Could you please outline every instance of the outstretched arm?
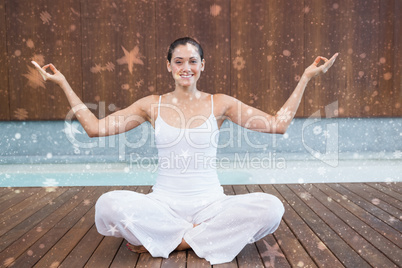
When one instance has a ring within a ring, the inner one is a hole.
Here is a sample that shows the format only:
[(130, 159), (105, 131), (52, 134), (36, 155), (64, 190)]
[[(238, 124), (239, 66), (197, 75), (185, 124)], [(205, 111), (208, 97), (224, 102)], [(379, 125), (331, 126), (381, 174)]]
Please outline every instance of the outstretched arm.
[[(225, 106), (224, 111), (224, 116), (228, 118), (235, 123), (249, 129), (257, 131), (269, 133), (284, 134), (286, 131), (295, 115), (300, 103), (306, 87), (311, 78), (321, 74), (326, 73), (336, 60), (338, 53), (337, 53), (328, 60), (327, 58), (319, 56), (315, 60), (304, 72), (295, 89), (289, 98), (277, 113), (275, 116), (270, 115), (260, 110), (245, 104), (234, 98), (226, 95), (220, 96), (222, 104)], [(318, 65), (322, 59), (325, 63), (319, 67)]]
[[(144, 108), (145, 104), (153, 100), (149, 97), (147, 97), (139, 100), (130, 106), (122, 110), (116, 112), (100, 120), (94, 115), (75, 93), (62, 73), (56, 69), (53, 64), (48, 64), (41, 68), (36, 62), (32, 61), (36, 68), (42, 76), (45, 81), (51, 81), (59, 85), (65, 93), (75, 115), (87, 133), (90, 137), (105, 136), (118, 134), (129, 130), (149, 120), (149, 113)], [(49, 68), (53, 72), (52, 74), (45, 71)]]

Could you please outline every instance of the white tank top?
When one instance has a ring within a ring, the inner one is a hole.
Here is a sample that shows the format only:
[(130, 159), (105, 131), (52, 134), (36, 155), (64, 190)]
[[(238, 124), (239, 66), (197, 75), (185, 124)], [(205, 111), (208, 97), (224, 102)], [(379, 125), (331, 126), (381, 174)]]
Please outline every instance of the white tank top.
[[(202, 119), (206, 122), (196, 128), (180, 128), (174, 127), (166, 123), (160, 115), (161, 97), (159, 98), (158, 115), (155, 124), (155, 141), (158, 152), (158, 174), (155, 185), (153, 187), (153, 192), (171, 195), (201, 195), (222, 194), (223, 190), (218, 179), (216, 168), (216, 156), (219, 137), (219, 130), (216, 119), (213, 112), (213, 95), (211, 95), (211, 113), (207, 120), (202, 115), (191, 119)], [(167, 107), (178, 110), (174, 105), (166, 104), (161, 104)], [(184, 118), (181, 118), (180, 122), (184, 122)]]

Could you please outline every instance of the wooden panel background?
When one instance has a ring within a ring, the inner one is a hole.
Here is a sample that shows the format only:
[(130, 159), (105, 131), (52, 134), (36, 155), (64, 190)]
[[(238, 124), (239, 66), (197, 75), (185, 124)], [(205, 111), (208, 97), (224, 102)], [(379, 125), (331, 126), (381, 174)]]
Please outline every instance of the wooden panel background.
[(0, 0), (0, 34), (2, 37), (0, 41), (0, 120), (9, 120), (10, 117), (9, 112), (9, 101), (8, 72), (8, 60), (6, 46), (6, 28), (5, 24), (6, 20), (4, 0)]
[(49, 83), (45, 84), (30, 62), (32, 59), (42, 65), (49, 62), (54, 63), (69, 80), (71, 85), (80, 97), (82, 96), (82, 81), (81, 76), (82, 72), (81, 47), (81, 25), (79, 13), (80, 5), (80, 0), (68, 0), (60, 2), (56, 5), (50, 0), (27, 1), (21, 0), (5, 0), (7, 36), (7, 46), (9, 65), (10, 116), (12, 120), (34, 120), (63, 119), (70, 108), (63, 92), (56, 85)]
[(91, 103), (96, 115), (102, 117), (118, 109), (128, 106), (136, 100), (150, 94), (161, 94), (173, 90), (174, 83), (166, 69), (166, 54), (168, 45), (176, 38), (189, 35), (200, 41), (205, 51), (206, 68), (198, 84), (199, 89), (212, 93), (225, 93), (236, 97), (246, 103), (273, 114), (281, 107), (291, 93), (304, 70), (314, 59), (316, 55), (330, 56), (336, 52), (341, 52), (337, 63), (325, 76), (317, 77), (309, 84), (298, 112), (297, 117), (307, 117), (320, 109), (323, 115), (325, 106), (338, 101), (339, 108), (336, 114), (340, 117), (389, 117), (402, 115), (401, 45), (401, 19), (402, 3), (398, 0), (331, 0), (325, 1), (305, 0), (301, 1), (281, 0), (207, 0), (203, 1), (177, 0), (146, 0), (124, 1), (96, 0), (68, 0), (55, 3), (50, 0), (0, 0), (0, 31), (2, 38), (0, 42), (0, 120), (63, 120), (70, 108), (64, 94), (57, 86), (41, 82), (40, 78), (30, 65), (32, 58), (42, 64), (52, 62), (62, 71), (74, 89), (84, 102)]
[(136, 1), (82, 0), (81, 4), (82, 8), (82, 25), (83, 55), (83, 89), (84, 101), (97, 106), (95, 114), (101, 117), (114, 111), (128, 106), (136, 100), (150, 94), (155, 93), (156, 85), (155, 55), (156, 51), (155, 42), (155, 1)]

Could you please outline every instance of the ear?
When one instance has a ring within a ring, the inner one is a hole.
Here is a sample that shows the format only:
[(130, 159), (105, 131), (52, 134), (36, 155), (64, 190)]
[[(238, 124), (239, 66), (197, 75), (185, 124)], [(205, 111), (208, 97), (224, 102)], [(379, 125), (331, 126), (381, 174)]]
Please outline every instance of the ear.
[(205, 59), (203, 59), (201, 63), (201, 71), (204, 71), (205, 65)]
[(170, 62), (167, 60), (167, 68), (168, 72), (171, 72), (172, 71)]

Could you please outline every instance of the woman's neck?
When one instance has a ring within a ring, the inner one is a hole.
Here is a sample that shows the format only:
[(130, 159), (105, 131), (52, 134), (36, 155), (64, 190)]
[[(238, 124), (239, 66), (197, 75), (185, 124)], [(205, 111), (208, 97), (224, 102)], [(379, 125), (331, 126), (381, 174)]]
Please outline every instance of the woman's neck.
[(187, 87), (183, 87), (176, 85), (176, 87), (174, 91), (172, 93), (174, 96), (180, 99), (185, 99), (200, 98), (201, 94), (201, 92), (197, 89), (195, 85), (193, 86)]

